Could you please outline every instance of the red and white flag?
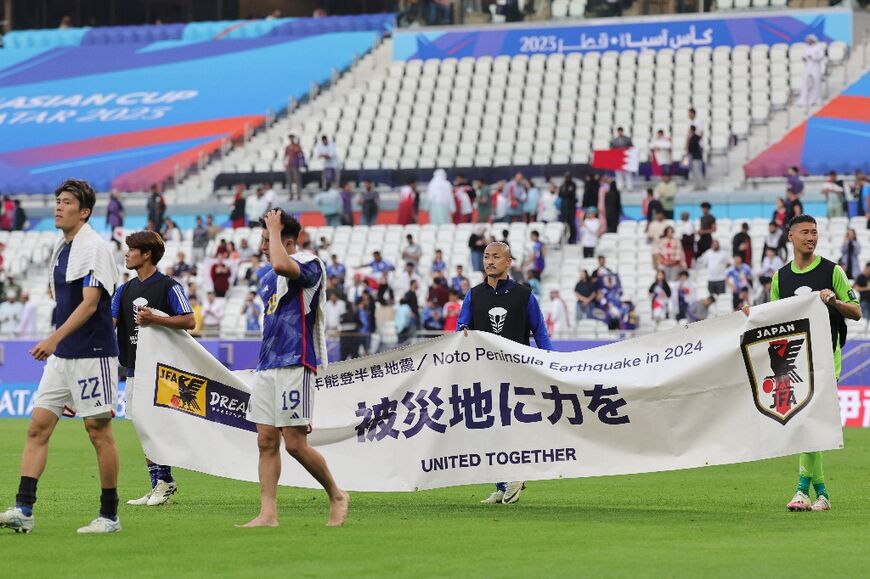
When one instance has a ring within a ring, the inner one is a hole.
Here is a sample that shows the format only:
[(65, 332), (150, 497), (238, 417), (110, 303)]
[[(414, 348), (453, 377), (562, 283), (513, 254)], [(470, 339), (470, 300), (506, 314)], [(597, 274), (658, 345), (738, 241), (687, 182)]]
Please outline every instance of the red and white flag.
[(639, 167), (639, 155), (636, 148), (632, 147), (630, 148), (618, 148), (597, 150), (593, 150), (592, 167), (598, 169), (620, 171), (637, 172)]

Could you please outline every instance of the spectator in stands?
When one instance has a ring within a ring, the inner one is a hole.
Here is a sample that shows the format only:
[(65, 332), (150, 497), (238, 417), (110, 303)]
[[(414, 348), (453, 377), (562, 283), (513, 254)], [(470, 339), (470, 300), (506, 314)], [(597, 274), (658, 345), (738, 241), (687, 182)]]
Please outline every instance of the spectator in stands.
[(186, 261), (186, 257), (184, 252), (177, 252), (177, 261), (173, 266), (173, 270), (176, 276), (188, 276), (190, 273), (192, 268)]
[(64, 15), (66, 16), (63, 16), (58, 27), (60, 29), (64, 29), (71, 28), (73, 25), (72, 18), (68, 15)]
[(337, 226), (342, 225), (341, 218), (341, 205), (342, 203), (341, 196), (338, 190), (334, 188), (330, 188), (319, 192), (314, 196), (314, 201), (320, 211), (323, 215), (325, 221), (328, 226)]
[(182, 239), (182, 234), (180, 229), (177, 224), (170, 217), (166, 217), (159, 232), (164, 241), (180, 242)]
[(245, 188), (244, 184), (237, 184), (235, 187), (234, 199), (230, 206), (231, 210), (229, 217), (233, 228), (238, 228), (245, 227), (247, 223), (246, 214), (246, 209)]
[(804, 193), (805, 186), (800, 177), (798, 166), (791, 166), (787, 172), (787, 179), (786, 188), (787, 192), (791, 192), (795, 196), (799, 197)]
[(589, 173), (584, 178), (584, 186), (582, 200), (580, 207), (582, 211), (591, 207), (596, 207), (598, 204), (599, 193), (601, 186), (601, 176), (597, 173)]
[(465, 185), (453, 188), (454, 204), (454, 211), (452, 215), (452, 220), (454, 224), (465, 223), (470, 223), (473, 218), (473, 204), (468, 192), (469, 187)]
[(800, 93), (799, 104), (804, 107), (812, 107), (821, 104), (821, 92), (822, 72), (824, 68), (824, 62), (826, 58), (825, 49), (821, 44), (819, 44), (815, 35), (811, 34), (806, 37), (806, 45), (802, 57), (804, 63), (803, 80)]
[(736, 254), (731, 257), (733, 265), (726, 271), (726, 283), (732, 293), (733, 303), (733, 309), (736, 310), (740, 308), (744, 299), (741, 294), (741, 290), (748, 289), (753, 285), (753, 274), (750, 266), (743, 262), (741, 254)]
[(675, 200), (677, 193), (677, 187), (675, 182), (673, 182), (669, 174), (664, 174), (661, 181), (655, 186), (655, 196), (661, 204), (665, 215), (665, 219), (674, 219), (674, 212)]
[(870, 208), (864, 201), (864, 187), (867, 182), (865, 176), (864, 171), (860, 169), (856, 169), (854, 173), (854, 180), (849, 186), (852, 197), (857, 203), (857, 215), (865, 215), (865, 212), (869, 212)]
[(714, 298), (710, 296), (705, 297), (705, 298), (693, 301), (689, 306), (686, 312), (686, 318), (689, 323), (708, 319), (710, 309), (715, 302)]
[(200, 263), (204, 260), (209, 239), (207, 230), (200, 216), (196, 216), (196, 224), (192, 234), (192, 258), (195, 263)]
[(858, 292), (860, 297), (860, 305), (862, 313), (862, 318), (866, 322), (870, 321), (870, 261), (865, 264), (862, 274), (858, 275), (853, 286), (854, 291)]
[(331, 278), (334, 277), (339, 279), (343, 286), (346, 273), (346, 267), (341, 263), (340, 263), (336, 254), (332, 254), (330, 257), (330, 263), (326, 265), (326, 269), (327, 277)]
[(257, 291), (250, 291), (247, 296), (245, 303), (242, 308), (241, 312), (245, 319), (246, 329), (246, 334), (259, 334), (261, 330), (260, 319), (262, 313), (262, 309), (258, 301)]
[(494, 206), (492, 222), (497, 223), (503, 223), (510, 222), (510, 215), (511, 211), (509, 198), (505, 191), (505, 181), (499, 181), (495, 186), (493, 194), (493, 206)]
[(570, 328), (570, 319), (567, 306), (557, 290), (553, 288), (550, 292), (550, 302), (546, 318), (547, 329), (550, 336), (558, 336), (567, 332)]
[(416, 326), (420, 327), (422, 324), (418, 302), (417, 292), (419, 291), (420, 283), (419, 279), (412, 279), (409, 288), (402, 296), (402, 297), (409, 306), (414, 316), (414, 321)]
[(416, 181), (413, 179), (409, 179), (406, 184), (400, 189), (397, 222), (400, 225), (409, 225), (417, 222), (417, 213), (418, 197), (416, 189)]
[(764, 256), (762, 259), (759, 272), (760, 276), (764, 276), (772, 278), (777, 271), (784, 266), (784, 260), (777, 254), (776, 249), (765, 245)]
[(786, 237), (784, 231), (778, 226), (776, 222), (771, 221), (768, 226), (768, 234), (765, 238), (763, 249), (763, 253), (766, 253), (768, 249), (772, 249), (775, 255), (779, 255), (783, 264), (787, 258)]
[(341, 202), (341, 218), (340, 216), (341, 225), (354, 226), (354, 218), (352, 206), (352, 183), (348, 181), (343, 184), (340, 194)]
[(526, 190), (526, 199), (523, 205), (523, 219), (525, 223), (530, 223), (536, 221), (538, 216), (538, 207), (541, 195), (539, 189), (531, 183), (528, 179), (524, 179), (523, 185)]
[(233, 241), (229, 241), (227, 244), (228, 259), (237, 261), (240, 259), (240, 255)]
[(371, 350), (371, 338), (376, 329), (375, 314), (375, 301), (369, 292), (361, 294), (357, 310), (360, 321), (359, 336), (360, 334), (360, 344), (364, 355), (368, 355)]
[(546, 249), (543, 243), (540, 239), (540, 233), (536, 230), (532, 230), (530, 234), (529, 250), (528, 254), (530, 263), (528, 270), (537, 272), (538, 276), (542, 276), (546, 263), (545, 259)]
[(690, 280), (688, 271), (682, 269), (679, 273), (675, 288), (672, 290), (675, 298), (675, 320), (681, 320), (687, 318), (687, 313), (690, 303), (695, 302), (696, 294), (694, 286)]
[(206, 217), (206, 223), (207, 237), (208, 241), (215, 239), (218, 234), (224, 229), (220, 226), (214, 223), (214, 219), (213, 215), (209, 214)]
[(15, 298), (16, 300), (19, 299), (21, 293), (23, 292), (22, 287), (15, 279), (12, 275), (7, 275), (5, 282), (1, 288), (6, 290), (3, 295), (7, 295), (10, 291), (14, 292)]
[(584, 258), (590, 258), (594, 257), (601, 231), (601, 224), (598, 218), (598, 212), (596, 207), (590, 207), (583, 215), (580, 231), (580, 240)]
[(427, 299), (432, 301), (433, 305), (436, 307), (442, 307), (447, 302), (449, 291), (445, 278), (441, 271), (433, 271), (431, 284), (428, 291)]
[(119, 191), (113, 189), (111, 193), (106, 212), (106, 224), (111, 232), (123, 227), (125, 214), (123, 202), (122, 203)]
[(605, 192), (603, 201), (604, 205), (603, 210), (599, 203), (599, 210), (603, 211), (599, 218), (603, 220), (603, 225), (607, 233), (616, 233), (622, 214), (621, 193), (619, 187), (613, 187), (614, 183), (608, 175), (602, 180), (607, 182), (608, 186)]
[(447, 301), (443, 307), (443, 317), (444, 323), (443, 328), (445, 332), (456, 332), (457, 323), (461, 309), (462, 303), (459, 298), (459, 292), (454, 289), (449, 289)]
[(314, 150), (314, 157), (320, 159), (323, 164), (323, 169), (321, 175), (321, 188), (325, 189), (338, 182), (340, 161), (337, 154), (334, 144), (330, 142), (327, 135), (322, 135), (320, 143), (317, 144)]
[(353, 282), (351, 286), (347, 288), (346, 294), (347, 300), (354, 304), (359, 304), (363, 294), (369, 293), (370, 289), (363, 278), (361, 274), (358, 272), (353, 275)]
[(646, 197), (643, 198), (641, 206), (642, 214), (646, 220), (645, 227), (645, 231), (648, 230), (649, 223), (653, 221), (657, 212), (661, 212), (664, 213), (664, 209), (660, 201), (655, 196), (654, 188), (646, 188)]
[(689, 132), (686, 144), (686, 154), (689, 160), (689, 176), (693, 186), (693, 190), (698, 191), (705, 189), (703, 151), (701, 143), (701, 135), (697, 133), (695, 127), (690, 125)]
[(379, 192), (374, 189), (374, 185), (372, 181), (365, 181), (363, 184), (363, 190), (357, 195), (357, 202), (361, 207), (361, 225), (368, 226), (375, 225), (380, 207), (380, 199)]
[(402, 260), (407, 263), (411, 263), (416, 271), (417, 267), (422, 256), (422, 247), (417, 243), (415, 241), (412, 235), (408, 234), (406, 237), (406, 245), (402, 252)]
[(443, 259), (443, 253), (441, 249), (436, 249), (435, 254), (430, 268), (430, 272), (433, 276), (437, 272), (443, 273), (444, 275), (447, 269), (447, 265)]
[(202, 308), (203, 322), (203, 330), (206, 336), (217, 336), (219, 333), (220, 325), (225, 313), (224, 308), (224, 300), (218, 300), (215, 291), (208, 292), (206, 301)]
[(4, 195), (0, 204), (0, 229), (7, 231), (11, 231), (12, 229), (15, 206), (13, 201), (9, 195)]
[(522, 173), (515, 173), (514, 179), (508, 182), (504, 189), (504, 193), (509, 203), (509, 222), (523, 222), (523, 212), (524, 204), (528, 196), (527, 190), (525, 186), (525, 182)]
[(821, 188), (821, 192), (826, 197), (827, 212), (829, 218), (846, 216), (848, 212), (848, 206), (846, 198), (845, 186), (842, 180), (837, 180), (837, 175), (835, 171), (830, 171), (827, 176)]
[(14, 336), (18, 327), (23, 306), (23, 304), (19, 301), (15, 291), (6, 289), (6, 300), (0, 303), (0, 334), (10, 337)]
[(596, 296), (596, 284), (590, 277), (588, 271), (581, 269), (579, 282), (575, 285), (574, 292), (576, 301), (575, 312), (575, 320), (579, 320), (591, 318), (591, 309)]
[(388, 274), (385, 272), (378, 277), (378, 285), (376, 293), (376, 303), (377, 303), (383, 306), (392, 306), (395, 302), (395, 294), (392, 288), (389, 284)]
[(398, 27), (415, 27), (422, 26), (427, 24), (425, 15), (424, 4), (425, 0), (405, 0), (400, 6), (402, 10), (398, 17)]
[(757, 297), (753, 300), (752, 305), (761, 305), (771, 301), (772, 276), (763, 275), (759, 277), (759, 283), (761, 287)]
[(426, 309), (424, 309), (424, 318), (423, 325), (424, 329), (431, 331), (443, 331), (444, 327), (444, 320), (441, 308), (434, 307), (433, 303), (429, 302)]
[(412, 310), (403, 296), (400, 300), (395, 312), (394, 325), (397, 336), (397, 345), (404, 345), (408, 340), (412, 338), (416, 325)]
[(37, 306), (29, 297), (28, 292), (22, 292), (19, 299), (22, 306), (18, 325), (16, 329), (16, 336), (19, 338), (31, 339), (37, 337)]
[(361, 267), (369, 266), (375, 273), (387, 273), (395, 270), (394, 265), (384, 259), (379, 251), (374, 251), (372, 254), (373, 260), (360, 266)]
[(218, 241), (218, 245), (215, 250), (215, 257), (220, 257), (229, 258), (229, 250), (226, 239), (222, 239)]
[(442, 169), (437, 169), (428, 185), (427, 192), (427, 197), (429, 212), (429, 223), (436, 225), (441, 225), (451, 223), (451, 216), (455, 210), (455, 201), (451, 184), (447, 179), (446, 172)]
[(247, 238), (242, 238), (240, 242), (240, 246), (238, 250), (239, 258), (244, 262), (249, 261), (255, 254), (255, 250), (250, 245)]
[(658, 269), (659, 249), (660, 242), (665, 232), (666, 228), (674, 226), (672, 222), (665, 220), (663, 212), (657, 212), (652, 222), (648, 224), (646, 234), (648, 242), (650, 246), (651, 257), (653, 269)]
[(339, 342), (340, 356), (342, 360), (357, 358), (359, 357), (359, 350), (361, 343), (361, 338), (359, 334), (362, 325), (356, 305), (353, 301), (347, 300), (346, 305), (345, 312), (340, 315), (340, 327)]
[(672, 175), (672, 151), (673, 147), (671, 138), (666, 136), (663, 130), (658, 129), (655, 137), (650, 144), (650, 148), (653, 158), (660, 168), (663, 177)]
[(568, 239), (568, 244), (573, 244), (577, 243), (577, 226), (576, 221), (577, 199), (577, 189), (570, 171), (565, 173), (564, 180), (559, 189), (558, 196), (560, 200), (560, 204), (559, 208), (560, 214), (559, 220), (567, 225), (569, 230)]
[(399, 272), (394, 276), (393, 287), (397, 295), (401, 297), (409, 290), (413, 282), (417, 282), (417, 284), (422, 284), (422, 280), (418, 273), (416, 273), (416, 266), (413, 262), (409, 261), (405, 263), (403, 270)]
[(705, 128), (705, 123), (703, 118), (698, 113), (695, 108), (689, 108), (688, 113), (688, 125), (690, 129), (694, 128), (695, 132), (699, 137), (703, 137)]
[(732, 241), (732, 255), (740, 255), (744, 263), (751, 266), (752, 262), (752, 245), (751, 238), (749, 234), (750, 225), (746, 222), (743, 222), (741, 226), (741, 231), (735, 234)]
[(652, 319), (655, 321), (660, 321), (669, 317), (670, 311), (671, 289), (662, 270), (656, 271), (656, 278), (649, 288), (648, 292), (651, 299), (651, 305)]
[(427, 24), (435, 26), (442, 25), (447, 25), (452, 23), (452, 11), (451, 0), (428, 0), (427, 20)]
[(726, 282), (728, 269), (730, 262), (727, 253), (721, 249), (719, 241), (714, 239), (711, 248), (698, 258), (698, 263), (707, 268), (708, 292), (712, 295), (717, 295), (724, 294), (726, 290)]
[[(616, 178), (617, 188), (630, 194), (633, 190), (633, 182), (634, 176), (632, 171), (618, 170), (615, 172)], [(634, 146), (631, 138), (624, 133), (624, 128), (620, 126), (616, 131), (616, 136), (610, 142), (610, 149), (623, 148), (631, 148)]]
[(14, 208), (12, 223), (12, 231), (23, 231), (28, 228), (28, 218), (25, 210), (21, 205), (21, 200), (16, 198), (13, 202)]
[(215, 295), (220, 298), (224, 298), (230, 287), (231, 270), (224, 261), (223, 255), (219, 254), (211, 267), (210, 273)]
[(716, 232), (717, 229), (715, 216), (711, 212), (711, 203), (704, 201), (700, 206), (702, 214), (699, 220), (698, 238), (697, 245), (697, 256), (699, 257), (705, 253), (710, 248), (713, 241), (712, 235)]
[(490, 223), (493, 210), (493, 199), (491, 190), (489, 186), (479, 179), (474, 179), (474, 186), (476, 193), (475, 204), (477, 209), (476, 218), (476, 223)]
[(147, 215), (147, 219), (155, 224), (155, 226), (163, 223), (165, 217), (167, 206), (164, 198), (160, 193), (157, 185), (151, 185), (150, 190), (150, 194), (146, 205)]
[(471, 235), (470, 235), (468, 243), (471, 254), (471, 260), (473, 271), (483, 271), (483, 254), (487, 243), (484, 235), (485, 231), (484, 227), (478, 225)]
[(557, 188), (553, 182), (548, 182), (547, 185), (541, 193), (537, 208), (537, 219), (543, 223), (557, 222), (559, 218), (558, 199)]
[(691, 268), (695, 255), (695, 227), (689, 218), (689, 212), (681, 212), (680, 220), (675, 227), (675, 235), (681, 244), (685, 261), (686, 268)]
[(286, 175), (286, 179), (290, 200), (293, 200), (295, 194), (300, 201), (302, 198), (302, 173), (307, 170), (307, 166), (303, 150), (299, 143), (298, 139), (293, 133), (288, 136), (289, 142), (284, 151), (284, 160)]
[(455, 290), (461, 294), (464, 292), (462, 292), (463, 282), (469, 282), (468, 278), (464, 276), (464, 269), (463, 265), (456, 265), (456, 275), (451, 278), (450, 284), (450, 288)]
[(264, 192), (262, 188), (258, 187), (254, 195), (246, 197), (244, 205), (244, 215), (248, 227), (259, 227), (259, 221), (266, 211), (266, 204), (263, 195)]
[(789, 223), (795, 216), (801, 215), (804, 213), (803, 206), (798, 194), (795, 193), (789, 188), (786, 193), (786, 198), (785, 202), (786, 210), (785, 224)]
[(666, 278), (669, 282), (676, 280), (681, 269), (686, 268), (686, 263), (681, 240), (676, 239), (674, 227), (669, 225), (664, 230), (658, 244), (658, 255), (657, 264), (658, 268), (664, 271)]
[(854, 228), (850, 228), (846, 233), (841, 249), (841, 256), (839, 263), (844, 270), (848, 279), (852, 280), (860, 273), (860, 261), (861, 247), (857, 237), (857, 233)]
[(784, 230), (786, 221), (787, 210), (785, 200), (782, 198), (775, 198), (775, 207), (772, 216), (771, 221), (779, 230)]
[(611, 276), (616, 273), (606, 265), (606, 255), (598, 255), (597, 259), (598, 263), (598, 266), (593, 273), (593, 278), (600, 280), (609, 275)]
[(328, 333), (332, 334), (336, 333), (340, 330), (341, 322), (341, 316), (347, 311), (347, 304), (342, 300), (337, 292), (332, 292), (327, 295), (327, 300), (325, 304), (325, 327)]

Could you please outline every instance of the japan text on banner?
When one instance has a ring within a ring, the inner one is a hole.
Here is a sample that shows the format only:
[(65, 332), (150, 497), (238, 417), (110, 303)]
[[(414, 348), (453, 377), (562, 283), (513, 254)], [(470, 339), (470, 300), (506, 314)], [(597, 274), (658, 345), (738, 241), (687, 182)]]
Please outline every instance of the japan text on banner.
[[(753, 308), (748, 319), (741, 312), (648, 336), (580, 352), (548, 352), (521, 346), (495, 335), (483, 333), (456, 334), (371, 357), (334, 364), (317, 376), (312, 442), (324, 453), (340, 486), (361, 491), (402, 491), (505, 480), (532, 480), (652, 472), (758, 460), (803, 452), (839, 448), (843, 446), (827, 310), (814, 293)], [(229, 373), (188, 335), (159, 328), (141, 329), (133, 419), (147, 455), (158, 462), (252, 482), (257, 476), (256, 428), (245, 420), (251, 375)], [(315, 488), (315, 480), (285, 455), (281, 484)]]

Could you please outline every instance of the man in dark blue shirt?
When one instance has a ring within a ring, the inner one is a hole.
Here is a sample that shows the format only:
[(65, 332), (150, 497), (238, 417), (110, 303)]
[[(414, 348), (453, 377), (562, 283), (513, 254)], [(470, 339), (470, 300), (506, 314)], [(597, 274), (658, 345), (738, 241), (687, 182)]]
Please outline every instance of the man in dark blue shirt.
[[(484, 263), (485, 281), (468, 291), (463, 301), (457, 324), (457, 331), (469, 329), (493, 333), (522, 344), (529, 345), (530, 336), (534, 336), (536, 347), (552, 351), (552, 346), (540, 306), (528, 286), (518, 284), (508, 276), (512, 260), (510, 247), (501, 241), (488, 244), (484, 252)], [(481, 502), (485, 504), (509, 504), (517, 502), (524, 487), (523, 481), (497, 483), (495, 492)]]
[(63, 231), (63, 243), (58, 245), (53, 262), (53, 283), (56, 302), (57, 329), (30, 351), (35, 359), (47, 362), (35, 398), (35, 403), (23, 453), (20, 484), (15, 506), (0, 515), (0, 526), (28, 534), (33, 528), (37, 481), (45, 469), (49, 439), (62, 413), (68, 408), (81, 416), (97, 455), (102, 490), (99, 517), (86, 526), (78, 529), (78, 533), (107, 533), (121, 531), (121, 526), (117, 514), (117, 483), (119, 462), (111, 427), (117, 397), (118, 349), (112, 324), (111, 297), (118, 276), (109, 245), (87, 223), (96, 201), (94, 190), (85, 181), (67, 180), (56, 190), (55, 227)]

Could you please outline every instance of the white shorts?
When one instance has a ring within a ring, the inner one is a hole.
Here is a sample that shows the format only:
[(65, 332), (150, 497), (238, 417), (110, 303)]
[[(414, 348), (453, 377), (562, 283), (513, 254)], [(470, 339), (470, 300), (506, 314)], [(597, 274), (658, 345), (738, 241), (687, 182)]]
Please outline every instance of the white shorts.
[(290, 367), (276, 368), (256, 372), (256, 380), (247, 409), (247, 419), (256, 424), (271, 425), (279, 428), (284, 427), (310, 426), (311, 422), (313, 403), (313, 372), (303, 365)]
[(53, 354), (48, 359), (35, 396), (35, 406), (49, 410), (58, 416), (62, 415), (66, 407), (82, 418), (112, 418), (117, 403), (118, 373), (118, 357), (71, 359), (56, 358)]

